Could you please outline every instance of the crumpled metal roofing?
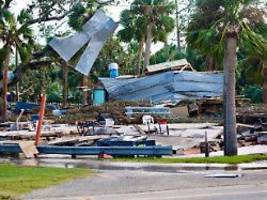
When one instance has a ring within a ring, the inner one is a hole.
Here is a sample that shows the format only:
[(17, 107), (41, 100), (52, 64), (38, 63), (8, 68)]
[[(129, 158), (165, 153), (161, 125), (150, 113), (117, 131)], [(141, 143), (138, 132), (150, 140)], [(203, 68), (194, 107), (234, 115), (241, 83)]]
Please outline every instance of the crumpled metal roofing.
[(118, 26), (118, 23), (114, 22), (112, 18), (108, 17), (102, 10), (97, 10), (95, 14), (84, 24), (81, 32), (77, 32), (70, 36), (63, 38), (59, 38), (55, 37), (54, 39), (49, 42), (49, 44), (66, 62), (70, 60), (84, 45), (88, 43), (87, 47), (83, 53), (75, 69), (85, 75), (88, 75), (100, 51), (105, 43), (109, 37), (115, 30)]
[(116, 79), (108, 78), (99, 78), (106, 90), (109, 95), (109, 99), (120, 100), (127, 100), (131, 101), (144, 100), (153, 101), (151, 102), (155, 104), (166, 103), (177, 103), (182, 100), (189, 99), (200, 99), (206, 97), (217, 97), (222, 96), (223, 90), (223, 73), (218, 72), (214, 73), (210, 72), (198, 72), (184, 71), (180, 72), (174, 71), (171, 71), (162, 73), (138, 78), (124, 79), (114, 78)]

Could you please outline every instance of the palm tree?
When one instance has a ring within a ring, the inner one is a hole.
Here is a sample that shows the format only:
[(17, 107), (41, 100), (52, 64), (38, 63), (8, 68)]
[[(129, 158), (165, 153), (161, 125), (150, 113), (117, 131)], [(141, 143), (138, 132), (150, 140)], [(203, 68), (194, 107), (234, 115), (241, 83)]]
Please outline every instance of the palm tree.
[(63, 97), (63, 108), (67, 107), (68, 101), (68, 68), (67, 63), (64, 63), (62, 66), (63, 70), (62, 68), (63, 74), (62, 85), (63, 85), (62, 89)]
[[(224, 149), (225, 155), (237, 155), (236, 122), (235, 89), (235, 73), (237, 62), (237, 52), (239, 46), (244, 45), (252, 52), (262, 57), (266, 57), (267, 53), (267, 43), (262, 36), (254, 32), (251, 28), (252, 24), (245, 12), (250, 8), (253, 7), (255, 12), (257, 12), (257, 8), (253, 5), (257, 0), (238, 0), (232, 1), (226, 0), (222, 0), (217, 10), (219, 16), (217, 21), (216, 21), (206, 28), (193, 31), (188, 33), (187, 40), (190, 45), (206, 52), (209, 47), (209, 52), (213, 52), (214, 57), (223, 64), (224, 70), (224, 139), (225, 145)], [(206, 14), (210, 16), (210, 13)]]
[(15, 16), (8, 9), (3, 3), (0, 8), (0, 39), (4, 46), (0, 50), (0, 62), (3, 75), (3, 81), (2, 104), (2, 110), (1, 115), (2, 121), (6, 121), (7, 102), (6, 98), (8, 86), (8, 76), (7, 76), (10, 63), (11, 55), (14, 49), (19, 53), (20, 59), (22, 63), (29, 61), (33, 46), (32, 31), (28, 26), (24, 25), (21, 26), (21, 24), (26, 22), (29, 17), (24, 10), (18, 16), (16, 20)]
[[(245, 60), (249, 62), (250, 61), (258, 62), (258, 66), (256, 66), (261, 72), (262, 77), (263, 79), (263, 83), (262, 88), (263, 86), (263, 91), (262, 100), (265, 105), (267, 105), (267, 55), (262, 55), (262, 52), (258, 53), (259, 52), (251, 52), (250, 48), (248, 47), (247, 53), (249, 56)], [(266, 24), (264, 16), (258, 17), (260, 16), (256, 17), (261, 19), (253, 26), (253, 28), (257, 34), (262, 35), (266, 42), (267, 38), (267, 24)], [(265, 13), (267, 17), (267, 12), (265, 12)], [(254, 73), (256, 70), (258, 69), (254, 69)]]
[(136, 12), (133, 8), (132, 6), (130, 10), (125, 10), (121, 13), (121, 17), (120, 22), (121, 24), (124, 28), (118, 32), (120, 39), (124, 42), (130, 43), (133, 40), (138, 42), (139, 44), (137, 56), (136, 67), (136, 75), (140, 75), (141, 69), (141, 62), (142, 58), (143, 48), (145, 42), (145, 38), (146, 22), (144, 17)]
[(174, 29), (174, 21), (171, 15), (175, 9), (175, 5), (167, 0), (135, 0), (131, 5), (130, 9), (122, 12), (121, 17), (121, 22), (123, 29), (118, 33), (121, 39), (125, 42), (129, 42), (135, 40), (139, 42), (139, 49), (138, 54), (136, 72), (139, 76), (141, 65), (141, 60), (143, 49), (144, 44), (146, 44), (144, 59), (144, 69), (149, 65), (149, 61), (151, 49), (151, 43), (159, 41), (166, 42), (168, 34)]
[[(191, 19), (188, 25), (187, 30), (188, 33), (186, 37), (188, 45), (189, 48), (199, 50), (199, 48), (194, 45), (197, 38), (200, 30), (204, 30), (209, 29), (209, 27), (223, 16), (223, 12), (218, 12), (219, 9), (222, 4), (222, 0), (197, 0), (195, 3), (196, 11), (192, 14)], [(217, 57), (216, 52), (215, 52), (210, 48), (210, 44), (219, 42), (218, 41), (218, 39), (215, 34), (209, 33), (208, 35), (207, 33), (205, 40), (201, 41), (203, 48), (201, 48), (201, 52), (205, 57), (206, 70), (211, 71), (217, 70), (219, 69), (221, 60), (217, 60), (216, 55)], [(214, 13), (211, 15), (207, 13), (209, 13)], [(204, 36), (205, 32), (203, 32)]]
[(266, 58), (263, 62), (263, 75), (264, 79), (263, 86), (263, 94), (262, 99), (264, 104), (267, 105), (267, 62)]

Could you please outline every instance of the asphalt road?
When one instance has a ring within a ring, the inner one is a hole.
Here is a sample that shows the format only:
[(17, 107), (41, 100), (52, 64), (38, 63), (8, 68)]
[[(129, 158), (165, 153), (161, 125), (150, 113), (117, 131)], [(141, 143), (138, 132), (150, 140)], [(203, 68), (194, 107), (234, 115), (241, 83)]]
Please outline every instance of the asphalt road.
[(238, 200), (266, 200), (267, 192), (267, 185), (254, 186), (252, 185), (244, 185), (242, 186), (223, 186), (204, 188), (187, 189), (181, 190), (169, 190), (139, 193), (129, 194), (117, 195), (119, 194), (111, 195), (97, 195), (90, 198), (97, 200), (116, 200), (120, 199), (131, 200), (185, 200), (227, 200), (231, 199)]
[(37, 190), (22, 199), (49, 200), (173, 200), (177, 199), (194, 200), (230, 200), (228, 199), (241, 200), (251, 199), (256, 200), (267, 200), (267, 170), (246, 171), (226, 172), (229, 173), (236, 173), (242, 176), (235, 178), (208, 178), (207, 175), (225, 173), (222, 171), (204, 171), (200, 172), (194, 171), (160, 172), (151, 172), (139, 170), (100, 170), (91, 178), (80, 179), (60, 185), (41, 190)]

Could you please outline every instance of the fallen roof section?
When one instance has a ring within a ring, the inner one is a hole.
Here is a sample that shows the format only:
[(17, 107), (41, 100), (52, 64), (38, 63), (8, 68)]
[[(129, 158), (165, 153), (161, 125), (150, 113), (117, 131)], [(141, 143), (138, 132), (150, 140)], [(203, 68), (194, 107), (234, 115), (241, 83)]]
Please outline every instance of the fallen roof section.
[(189, 69), (191, 71), (195, 71), (194, 69), (189, 62), (185, 59), (181, 59), (179, 60), (173, 61), (161, 63), (153, 65), (148, 65), (146, 69), (148, 74), (154, 73), (162, 71), (173, 70), (178, 70), (182, 71), (186, 69)]
[(180, 72), (174, 71), (170, 71), (148, 76), (138, 78), (124, 79), (100, 78), (100, 80), (105, 88), (108, 94), (110, 99), (117, 100), (140, 101), (152, 101), (153, 104), (170, 103), (178, 103), (183, 100), (190, 99), (201, 99), (207, 97), (218, 97), (222, 96), (223, 90), (223, 73), (219, 72), (196, 72), (184, 71)]
[(71, 35), (63, 38), (59, 38), (55, 37), (49, 42), (49, 46), (51, 46), (60, 56), (63, 59), (67, 62), (76, 55), (81, 48), (87, 45), (87, 47), (84, 51), (79, 60), (75, 68), (76, 70), (85, 75), (88, 76), (89, 73), (96, 59), (105, 43), (118, 26), (118, 23), (114, 21), (111, 17), (107, 16), (103, 10), (97, 10), (95, 14), (83, 25), (82, 30)]

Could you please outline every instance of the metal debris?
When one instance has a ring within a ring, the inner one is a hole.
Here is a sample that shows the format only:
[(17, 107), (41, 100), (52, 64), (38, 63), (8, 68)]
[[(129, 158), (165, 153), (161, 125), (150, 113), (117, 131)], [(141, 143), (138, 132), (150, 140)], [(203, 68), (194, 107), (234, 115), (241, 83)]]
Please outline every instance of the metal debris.
[(93, 17), (84, 25), (81, 32), (77, 32), (70, 36), (63, 38), (54, 38), (49, 44), (66, 62), (70, 60), (82, 47), (88, 43), (87, 47), (80, 59), (75, 69), (85, 75), (88, 75), (94, 62), (103, 46), (109, 37), (115, 30), (118, 26), (118, 23), (114, 22), (113, 19), (105, 15), (104, 11), (100, 10), (97, 10)]
[(100, 80), (103, 84), (109, 95), (109, 99), (120, 100), (141, 101), (145, 100), (150, 101), (154, 104), (167, 103), (178, 103), (183, 100), (190, 99), (201, 99), (207, 97), (215, 97), (222, 96), (223, 88), (223, 73), (215, 72), (216, 73), (206, 72), (191, 72), (187, 71), (179, 72), (172, 71), (139, 78), (126, 79), (122, 79), (100, 78)]

